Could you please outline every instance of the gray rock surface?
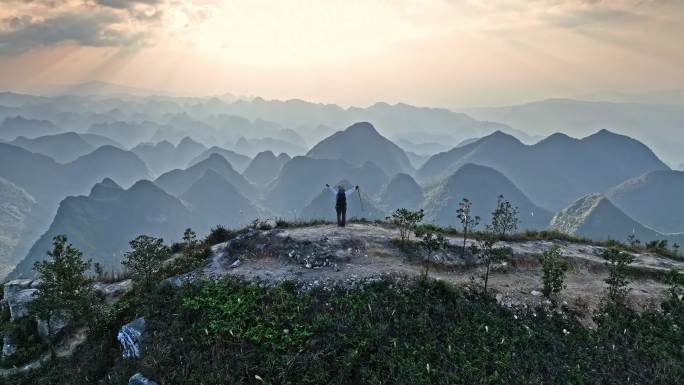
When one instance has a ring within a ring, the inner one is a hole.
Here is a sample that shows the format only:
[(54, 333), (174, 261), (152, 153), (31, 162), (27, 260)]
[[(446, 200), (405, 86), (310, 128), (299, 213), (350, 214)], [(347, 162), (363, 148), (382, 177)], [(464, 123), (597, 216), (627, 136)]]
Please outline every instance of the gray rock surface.
[(47, 321), (43, 320), (37, 320), (37, 330), (39, 335), (45, 340), (49, 337), (53, 336), (59, 333), (63, 329), (67, 326), (67, 322), (62, 318), (53, 316), (49, 325)]
[(6, 302), (9, 307), (10, 311), (11, 319), (13, 321), (23, 318), (29, 314), (29, 305), (34, 299), (34, 294), (39, 290), (30, 288), (17, 291), (10, 290), (11, 295), (5, 298)]
[(16, 347), (12, 342), (10, 337), (8, 336), (4, 336), (3, 339), (2, 353), (2, 357), (7, 357), (11, 356), (16, 353), (17, 348)]
[(135, 373), (129, 380), (128, 384), (131, 385), (157, 385), (157, 383), (147, 378), (140, 373)]
[(105, 303), (107, 304), (111, 304), (115, 302), (123, 295), (132, 289), (133, 285), (133, 281), (131, 279), (127, 279), (122, 281), (108, 284), (98, 282), (94, 284), (94, 290), (101, 293), (104, 295)]
[(145, 329), (145, 320), (143, 316), (127, 324), (123, 325), (117, 336), (117, 338), (122, 347), (122, 356), (124, 359), (133, 358), (139, 358), (141, 354), (140, 347)]

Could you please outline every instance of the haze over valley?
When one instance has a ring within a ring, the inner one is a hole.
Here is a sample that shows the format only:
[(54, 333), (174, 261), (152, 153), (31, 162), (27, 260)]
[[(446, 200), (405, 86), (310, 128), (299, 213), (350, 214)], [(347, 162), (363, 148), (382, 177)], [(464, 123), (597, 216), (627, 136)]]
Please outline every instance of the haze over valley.
[[(456, 209), (462, 198), (472, 199), (474, 213), (483, 218), (494, 209), (498, 195), (506, 196), (521, 212), (521, 229), (554, 229), (599, 240), (624, 238), (633, 233), (644, 241), (660, 239), (681, 242), (684, 225), (680, 204), (684, 173), (670, 168), (659, 151), (624, 133), (647, 125), (631, 119), (626, 129), (598, 129), (603, 121), (578, 109), (571, 116), (577, 121), (570, 131), (567, 117), (545, 110), (561, 102), (548, 101), (536, 113), (533, 104), (523, 109), (477, 109), (473, 113), (503, 120), (479, 120), (467, 114), (444, 109), (378, 103), (366, 108), (345, 108), (296, 100), (282, 101), (261, 99), (226, 101), (216, 97), (192, 98), (150, 95), (106, 94), (116, 86), (93, 82), (76, 88), (91, 90), (92, 94), (37, 96), (7, 92), (0, 96), (0, 152), (4, 202), (2, 272), (13, 277), (32, 275), (32, 263), (41, 259), (55, 235), (67, 233), (71, 241), (109, 269), (117, 269), (128, 242), (138, 232), (175, 241), (188, 226), (205, 233), (213, 226), (241, 227), (258, 218), (308, 219), (334, 219), (324, 184), (361, 186), (361, 196), (351, 198), (350, 218), (382, 219), (398, 208), (426, 209), (426, 222), (457, 227)], [(559, 132), (540, 131), (539, 117), (525, 121), (521, 113), (546, 116), (546, 122), (558, 121)], [(610, 210), (594, 208), (595, 194), (600, 194)], [(582, 226), (579, 222), (598, 217), (599, 228)], [(660, 105), (640, 105), (658, 114)], [(578, 131), (588, 135), (576, 138), (564, 133)], [(673, 115), (671, 126), (684, 122)], [(671, 165), (681, 159), (671, 152)], [(645, 136), (656, 142), (660, 133)], [(586, 107), (596, 102), (581, 102)]]

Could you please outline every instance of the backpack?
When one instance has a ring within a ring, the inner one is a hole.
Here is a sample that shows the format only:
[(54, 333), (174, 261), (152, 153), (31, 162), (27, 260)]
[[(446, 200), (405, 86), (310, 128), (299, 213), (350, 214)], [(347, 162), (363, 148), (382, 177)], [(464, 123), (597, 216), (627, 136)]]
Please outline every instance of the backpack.
[(338, 191), (336, 197), (336, 207), (346, 207), (346, 193), (343, 191)]

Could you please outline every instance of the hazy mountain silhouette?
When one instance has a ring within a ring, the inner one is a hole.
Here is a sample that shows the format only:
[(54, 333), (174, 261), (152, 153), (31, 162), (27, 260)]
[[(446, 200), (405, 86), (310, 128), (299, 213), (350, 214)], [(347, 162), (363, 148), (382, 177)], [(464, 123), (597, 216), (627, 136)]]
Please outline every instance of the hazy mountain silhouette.
[(155, 183), (167, 192), (175, 196), (180, 196), (201, 178), (204, 176), (207, 170), (211, 169), (223, 177), (243, 195), (251, 197), (255, 196), (256, 190), (243, 176), (233, 169), (229, 162), (223, 156), (216, 154), (212, 154), (206, 159), (186, 169), (176, 169), (163, 174), (155, 180)]
[(249, 181), (258, 185), (264, 185), (275, 179), (283, 166), (282, 160), (280, 160), (270, 151), (265, 151), (256, 155), (243, 174)]
[(423, 204), (424, 196), (423, 190), (409, 174), (400, 173), (395, 175), (383, 189), (380, 195), (380, 201), (382, 205), (388, 212), (392, 212), (397, 209), (401, 208), (405, 208), (414, 210), (418, 208)]
[(70, 132), (61, 134), (42, 136), (37, 138), (31, 139), (21, 136), (9, 143), (23, 148), (35, 153), (46, 155), (54, 159), (60, 163), (66, 163), (72, 161), (81, 156), (90, 153), (96, 148), (78, 134)]
[(120, 269), (120, 263), (123, 253), (129, 250), (128, 242), (141, 234), (164, 238), (168, 243), (180, 238), (185, 228), (191, 225), (192, 214), (179, 199), (168, 194), (151, 182), (143, 180), (136, 183), (128, 190), (117, 188), (110, 179), (101, 184), (95, 185), (90, 196), (70, 196), (62, 201), (55, 217), (47, 232), (32, 246), (26, 257), (15, 268), (9, 277), (33, 276), (33, 263), (46, 257), (46, 251), (51, 249), (53, 237), (60, 234), (66, 235), (71, 243), (95, 262), (99, 262), (109, 268)]
[(185, 168), (190, 161), (208, 149), (204, 146), (188, 137), (184, 137), (176, 147), (169, 142), (164, 140), (155, 144), (147, 143), (140, 144), (131, 150), (144, 160), (150, 169), (156, 176), (171, 170), (181, 168)]
[(394, 142), (403, 149), (408, 152), (412, 152), (418, 155), (433, 155), (438, 153), (447, 151), (453, 147), (447, 144), (432, 142), (414, 143), (411, 141), (404, 139), (398, 139)]
[(133, 153), (109, 146), (104, 146), (69, 163), (59, 164), (51, 158), (44, 155), (33, 153), (17, 146), (0, 143), (0, 176), (8, 180), (27, 191), (39, 202), (47, 207), (53, 207), (66, 196), (82, 194), (88, 191), (93, 184), (105, 177), (110, 177), (125, 185), (129, 185), (138, 180), (149, 178), (149, 173), (145, 164)]
[(131, 152), (111, 146), (102, 146), (90, 153), (80, 157), (72, 162), (65, 164), (67, 177), (71, 180), (79, 180), (81, 183), (93, 185), (96, 181), (106, 177), (112, 178), (120, 184), (125, 186), (129, 186), (141, 179), (149, 179), (150, 175), (146, 165), (138, 156)]
[[(331, 192), (326, 189), (319, 190), (319, 194), (307, 205), (302, 209), (298, 217), (305, 220), (326, 220), (332, 222), (337, 221), (335, 208), (336, 198)], [(359, 198), (359, 192), (356, 192), (347, 198), (347, 210), (346, 217), (348, 220), (354, 218), (359, 219), (363, 218), (371, 220), (375, 220), (384, 219), (386, 215), (385, 211), (377, 207), (374, 202), (365, 192), (361, 191), (361, 198)], [(341, 181), (333, 185), (335, 186), (342, 185), (349, 189), (354, 187), (349, 181)]]
[(194, 218), (201, 219), (194, 229), (201, 234), (207, 233), (212, 226), (221, 225), (231, 228), (242, 227), (260, 216), (260, 210), (222, 176), (212, 169), (207, 169), (203, 176), (181, 195), (181, 199), (186, 203), (193, 213)]
[(261, 138), (254, 138), (248, 139), (241, 137), (233, 144), (229, 142), (226, 143), (226, 147), (231, 148), (238, 152), (251, 156), (256, 156), (259, 152), (270, 151), (277, 153), (285, 152), (286, 153), (296, 155), (302, 155), (306, 153), (307, 149), (303, 146), (283, 140), (269, 137)]
[(482, 217), (481, 226), (483, 227), (489, 223), (492, 213), (496, 207), (498, 196), (503, 195), (513, 206), (518, 208), (520, 222), (519, 229), (542, 229), (547, 227), (551, 217), (551, 213), (535, 204), (512, 182), (501, 173), (493, 168), (472, 164), (466, 164), (426, 194), (425, 206), (426, 222), (438, 224), (444, 226), (460, 226), (456, 213), (463, 198), (469, 199), (472, 203), (472, 215)]
[(378, 192), (387, 180), (387, 175), (376, 165), (371, 162), (367, 162), (359, 167), (353, 166), (343, 160), (335, 159), (314, 159), (300, 156), (295, 157), (284, 165), (279, 175), (271, 184), (265, 198), (265, 204), (279, 215), (294, 216), (320, 193), (322, 187), (327, 183), (335, 183), (332, 181), (346, 180), (355, 185), (360, 185), (363, 191), (372, 195)]
[(91, 133), (101, 135), (112, 139), (130, 148), (142, 142), (149, 142), (153, 134), (159, 129), (159, 125), (151, 122), (137, 123), (119, 121), (115, 122), (110, 122), (94, 124), (89, 128), (88, 132)]
[(312, 103), (296, 99), (283, 101), (275, 100), (268, 100), (258, 97), (251, 100), (239, 101), (228, 106), (228, 113), (241, 116), (252, 120), (260, 118), (276, 122), (285, 127), (302, 127), (313, 133), (324, 132), (324, 127), (346, 127), (360, 121), (372, 122), (377, 129), (392, 137), (404, 136), (408, 134), (423, 134), (427, 132), (448, 135), (455, 138), (481, 136), (499, 130), (513, 130), (503, 124), (477, 121), (465, 114), (439, 108), (417, 107), (401, 103), (393, 105), (378, 103), (366, 108), (352, 107), (346, 109), (333, 104)]
[(429, 158), (429, 156), (427, 155), (419, 155), (415, 153), (409, 151), (405, 151), (406, 154), (409, 159), (412, 166), (415, 169), (422, 167)]
[(187, 166), (190, 167), (196, 164), (209, 158), (212, 154), (216, 154), (220, 155), (226, 159), (236, 171), (243, 172), (248, 166), (252, 159), (246, 155), (240, 154), (236, 152), (219, 147), (213, 146), (194, 158), (189, 162)]
[(551, 228), (560, 231), (570, 234), (597, 240), (606, 240), (610, 239), (626, 241), (628, 236), (633, 235), (642, 242), (667, 239), (673, 241), (680, 242), (684, 239), (684, 235), (665, 235), (643, 225), (639, 223), (616, 207), (608, 198), (601, 194), (591, 194), (577, 200), (554, 216), (551, 222)]
[(54, 134), (62, 132), (62, 130), (50, 121), (46, 120), (25, 119), (21, 116), (14, 117), (6, 117), (0, 125), (0, 138), (8, 140), (12, 140), (20, 136), (31, 138)]
[(555, 134), (533, 145), (526, 145), (510, 135), (498, 132), (471, 143), (431, 157), (417, 172), (419, 179), (425, 182), (438, 181), (468, 163), (474, 163), (495, 168), (512, 180), (530, 199), (548, 209), (556, 210), (566, 206), (576, 199), (589, 193), (602, 192), (626, 180), (650, 171), (669, 169), (649, 148), (634, 139), (604, 130), (582, 139), (575, 139), (562, 134)]
[(278, 160), (281, 166), (281, 167), (290, 160), (291, 160), (291, 158), (289, 154), (282, 152), (277, 156), (277, 160)]
[(637, 221), (648, 227), (664, 233), (684, 233), (684, 171), (655, 171), (629, 180), (609, 190), (606, 195), (618, 208)]
[(89, 133), (78, 133), (79, 136), (95, 148), (107, 145), (118, 147), (123, 149), (124, 147), (122, 144), (116, 141), (105, 136)]
[(307, 157), (318, 159), (342, 159), (353, 165), (360, 165), (367, 161), (371, 161), (382, 169), (387, 175), (393, 175), (400, 172), (407, 173), (413, 173), (413, 168), (409, 159), (401, 148), (377, 132), (371, 123), (361, 122), (353, 125), (342, 131), (336, 133), (318, 143), (307, 153)]
[(499, 122), (534, 133), (547, 135), (553, 132), (564, 132), (574, 135), (581, 136), (602, 129), (608, 129), (634, 137), (649, 145), (666, 161), (673, 164), (681, 161), (681, 150), (684, 145), (684, 136), (681, 129), (684, 124), (684, 105), (666, 104), (650, 104), (578, 101), (569, 99), (550, 99), (520, 105), (501, 107), (470, 109), (465, 111), (479, 119)]

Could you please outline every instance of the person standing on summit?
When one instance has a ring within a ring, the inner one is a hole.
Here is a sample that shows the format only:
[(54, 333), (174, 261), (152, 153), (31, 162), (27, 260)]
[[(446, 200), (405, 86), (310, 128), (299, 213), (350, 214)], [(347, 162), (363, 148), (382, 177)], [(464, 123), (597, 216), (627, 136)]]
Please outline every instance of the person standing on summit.
[(332, 193), (336, 195), (336, 203), (335, 207), (337, 216), (337, 221), (338, 227), (345, 227), (346, 223), (347, 198), (352, 194), (359, 189), (358, 185), (353, 189), (346, 189), (341, 185), (338, 186), (337, 191), (328, 184), (326, 184), (326, 188)]

